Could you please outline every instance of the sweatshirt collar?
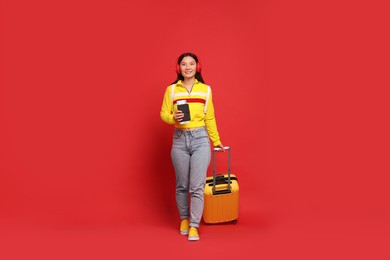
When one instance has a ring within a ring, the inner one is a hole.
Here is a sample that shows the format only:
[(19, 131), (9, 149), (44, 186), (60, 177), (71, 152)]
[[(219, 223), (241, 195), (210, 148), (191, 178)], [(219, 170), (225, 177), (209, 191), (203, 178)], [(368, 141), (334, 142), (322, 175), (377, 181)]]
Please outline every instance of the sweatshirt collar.
[[(182, 80), (179, 80), (176, 84), (184, 87), (183, 82), (182, 84)], [(194, 84), (194, 85), (197, 84), (198, 84), (198, 80), (196, 78)]]

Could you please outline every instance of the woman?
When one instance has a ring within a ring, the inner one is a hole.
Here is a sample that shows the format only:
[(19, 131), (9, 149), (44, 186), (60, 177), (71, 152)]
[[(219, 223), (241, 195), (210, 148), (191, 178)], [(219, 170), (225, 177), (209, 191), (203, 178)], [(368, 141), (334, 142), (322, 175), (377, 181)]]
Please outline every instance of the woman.
[[(189, 53), (184, 53), (178, 59), (176, 67), (177, 78), (175, 82), (166, 88), (160, 115), (163, 121), (167, 123), (175, 126), (171, 156), (176, 176), (176, 201), (181, 220), (180, 227), (180, 234), (184, 235), (188, 235), (188, 240), (199, 240), (198, 230), (203, 213), (204, 201), (204, 188), (207, 170), (210, 162), (210, 138), (215, 146), (224, 149), (220, 139), (214, 115), (214, 109), (212, 99), (212, 95), (210, 87), (205, 84), (201, 74), (201, 65), (196, 55)], [(184, 112), (178, 109), (178, 104), (188, 104), (190, 117), (189, 121), (183, 122)], [(188, 198), (190, 194), (190, 203)]]

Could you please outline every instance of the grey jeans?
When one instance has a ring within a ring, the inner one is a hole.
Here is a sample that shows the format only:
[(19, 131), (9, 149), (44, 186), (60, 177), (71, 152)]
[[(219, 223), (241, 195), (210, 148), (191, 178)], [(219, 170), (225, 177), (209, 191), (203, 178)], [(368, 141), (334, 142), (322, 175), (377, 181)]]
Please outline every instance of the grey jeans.
[(188, 131), (183, 131), (175, 129), (172, 148), (171, 151), (171, 156), (176, 176), (176, 201), (180, 216), (181, 219), (188, 218), (190, 219), (190, 226), (199, 227), (203, 212), (204, 204), (204, 188), (207, 170), (210, 162), (210, 140), (206, 128), (203, 127)]

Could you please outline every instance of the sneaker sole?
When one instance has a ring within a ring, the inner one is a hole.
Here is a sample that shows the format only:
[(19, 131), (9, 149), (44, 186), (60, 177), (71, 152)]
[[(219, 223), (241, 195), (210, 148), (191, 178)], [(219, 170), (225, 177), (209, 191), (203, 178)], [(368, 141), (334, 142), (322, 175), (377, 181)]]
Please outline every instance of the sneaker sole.
[(189, 233), (188, 229), (187, 231), (180, 231), (180, 234), (183, 235), (188, 235)]
[(199, 237), (188, 237), (188, 240), (191, 241), (196, 241), (200, 239)]

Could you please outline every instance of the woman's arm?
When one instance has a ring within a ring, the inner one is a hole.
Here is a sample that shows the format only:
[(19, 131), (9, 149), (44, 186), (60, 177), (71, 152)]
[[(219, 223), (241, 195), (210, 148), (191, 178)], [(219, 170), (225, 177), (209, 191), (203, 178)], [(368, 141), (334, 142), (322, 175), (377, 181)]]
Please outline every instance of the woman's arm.
[(161, 109), (160, 114), (161, 119), (165, 122), (169, 124), (174, 124), (175, 122), (173, 115), (173, 103), (171, 99), (171, 87), (173, 86), (168, 86), (170, 87), (167, 87), (165, 92)]
[(223, 148), (218, 131), (214, 112), (214, 108), (212, 98), (212, 93), (210, 89), (210, 94), (208, 104), (207, 111), (204, 118), (206, 127), (209, 134), (211, 140), (213, 141), (213, 145), (219, 147), (223, 149)]

